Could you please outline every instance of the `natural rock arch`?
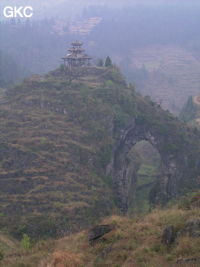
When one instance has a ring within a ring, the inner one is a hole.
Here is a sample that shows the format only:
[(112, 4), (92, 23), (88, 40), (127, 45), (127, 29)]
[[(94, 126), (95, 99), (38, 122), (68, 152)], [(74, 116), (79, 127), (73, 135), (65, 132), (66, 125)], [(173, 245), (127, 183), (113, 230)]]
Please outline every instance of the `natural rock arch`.
[(194, 187), (197, 185), (198, 181), (197, 177), (199, 173), (199, 153), (194, 144), (191, 140), (195, 142), (196, 140), (196, 147), (198, 147), (198, 140), (191, 130), (184, 126), (174, 118), (170, 120), (165, 118), (167, 121), (162, 124), (158, 121), (146, 121), (134, 119), (124, 131), (115, 147), (113, 154), (112, 165), (113, 188), (114, 190), (115, 200), (119, 208), (123, 213), (127, 213), (129, 206), (130, 189), (135, 177), (134, 178), (135, 172), (132, 178), (128, 172), (129, 166), (128, 154), (134, 145), (143, 140), (147, 141), (159, 152), (161, 159), (161, 174), (158, 182), (151, 192), (150, 197), (151, 202), (155, 203), (164, 204), (170, 199), (180, 195), (183, 190), (188, 186)]

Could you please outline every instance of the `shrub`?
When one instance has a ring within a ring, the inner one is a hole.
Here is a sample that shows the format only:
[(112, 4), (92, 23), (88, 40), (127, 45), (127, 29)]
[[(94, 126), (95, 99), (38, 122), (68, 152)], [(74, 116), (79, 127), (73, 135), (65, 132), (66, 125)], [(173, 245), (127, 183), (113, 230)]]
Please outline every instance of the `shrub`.
[(107, 80), (105, 85), (106, 85), (107, 88), (113, 88), (114, 86), (114, 82), (113, 84), (112, 80)]
[(28, 250), (29, 248), (30, 250), (31, 244), (30, 238), (27, 234), (23, 234), (23, 239), (22, 237), (21, 243), (23, 248)]
[(40, 144), (43, 145), (47, 143), (48, 141), (49, 140), (45, 137), (41, 137), (40, 140)]

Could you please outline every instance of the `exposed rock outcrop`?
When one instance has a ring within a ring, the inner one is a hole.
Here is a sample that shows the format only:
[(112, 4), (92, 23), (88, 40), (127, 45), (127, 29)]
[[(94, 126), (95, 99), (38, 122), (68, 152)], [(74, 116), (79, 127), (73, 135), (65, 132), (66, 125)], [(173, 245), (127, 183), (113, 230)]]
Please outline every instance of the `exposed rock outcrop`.
[(180, 231), (179, 232), (179, 236), (185, 235), (189, 235), (190, 237), (199, 238), (200, 236), (200, 219), (196, 219), (189, 221), (184, 228)]
[(176, 233), (174, 227), (175, 226), (169, 226), (165, 228), (162, 235), (162, 243), (166, 245), (169, 245), (173, 244), (176, 238)]
[[(191, 264), (188, 266), (192, 266), (196, 267), (197, 265), (196, 264), (200, 263), (200, 258), (181, 258), (177, 260), (176, 263), (178, 264), (182, 264), (180, 265), (185, 264), (183, 265), (187, 264)], [(193, 265), (194, 264), (196, 265)]]
[(88, 239), (89, 241), (93, 241), (98, 239), (100, 238), (114, 229), (114, 225), (98, 225), (94, 227), (89, 231), (88, 235)]

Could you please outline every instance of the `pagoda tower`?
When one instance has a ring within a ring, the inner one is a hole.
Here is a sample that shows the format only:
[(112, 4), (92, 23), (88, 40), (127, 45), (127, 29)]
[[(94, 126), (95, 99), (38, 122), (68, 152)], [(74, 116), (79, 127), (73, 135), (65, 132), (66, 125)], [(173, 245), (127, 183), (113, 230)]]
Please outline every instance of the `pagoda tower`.
[(67, 67), (71, 69), (71, 68), (76, 67), (88, 66), (90, 65), (90, 61), (92, 58), (86, 54), (85, 55), (85, 50), (82, 48), (83, 44), (83, 43), (79, 41), (76, 41), (71, 44), (71, 48), (67, 50), (69, 51), (69, 52), (66, 56), (62, 58), (64, 62), (64, 63)]

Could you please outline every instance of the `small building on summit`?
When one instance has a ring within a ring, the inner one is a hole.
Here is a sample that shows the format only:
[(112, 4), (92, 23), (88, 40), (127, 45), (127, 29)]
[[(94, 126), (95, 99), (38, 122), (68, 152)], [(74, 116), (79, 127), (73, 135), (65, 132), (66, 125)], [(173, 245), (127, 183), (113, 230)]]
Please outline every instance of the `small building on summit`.
[(92, 58), (86, 54), (85, 53), (85, 49), (82, 48), (83, 44), (83, 43), (79, 41), (76, 41), (71, 44), (71, 48), (67, 50), (70, 52), (66, 55), (66, 56), (62, 58), (64, 60), (64, 64), (71, 69), (71, 68), (76, 67), (89, 66)]

